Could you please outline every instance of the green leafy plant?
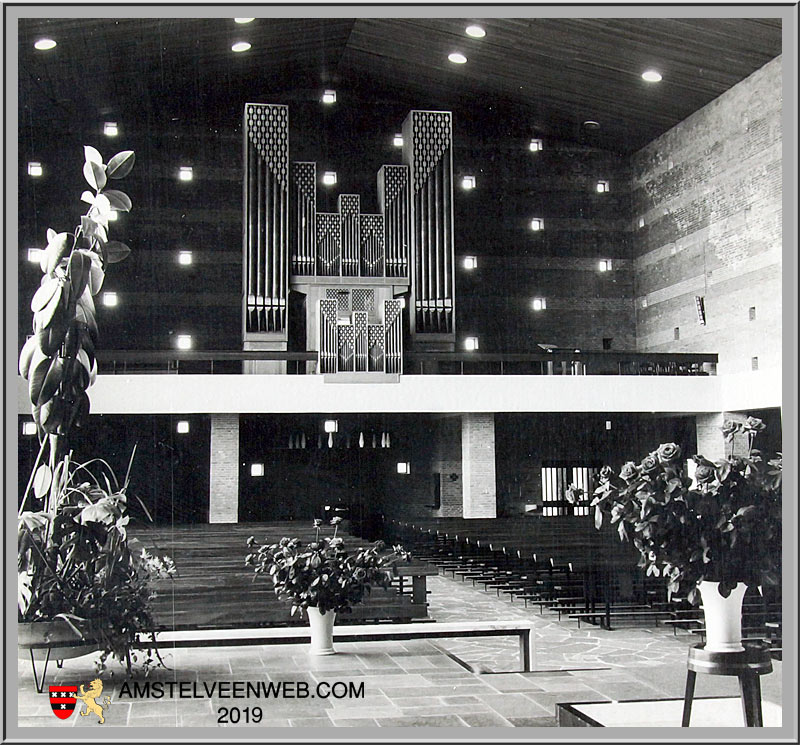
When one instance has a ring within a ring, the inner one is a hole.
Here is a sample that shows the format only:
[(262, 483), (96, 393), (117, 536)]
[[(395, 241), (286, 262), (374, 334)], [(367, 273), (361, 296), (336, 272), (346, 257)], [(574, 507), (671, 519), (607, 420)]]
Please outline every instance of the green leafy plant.
[[(131, 210), (131, 200), (123, 191), (107, 188), (110, 179), (122, 179), (134, 167), (134, 151), (122, 151), (105, 163), (96, 148), (85, 146), (83, 174), (92, 191), (84, 191), (80, 198), (91, 206), (72, 232), (47, 231), (48, 244), (41, 254), (42, 281), (32, 300), (33, 334), (26, 342), (19, 356), (19, 373), (27, 380), (32, 413), (41, 446), (20, 503), (18, 515), (18, 622), (59, 621), (67, 625), (79, 639), (93, 641), (100, 650), (98, 671), (104, 670), (109, 654), (130, 666), (137, 656), (133, 649), (137, 634), (155, 629), (148, 603), (153, 596), (152, 582), (175, 573), (171, 559), (152, 555), (127, 534), (127, 500), (131, 465), (121, 486), (108, 463), (99, 458), (77, 464), (67, 449), (70, 430), (86, 425), (90, 409), (87, 391), (98, 375), (95, 349), (99, 337), (94, 298), (102, 287), (108, 265), (125, 259), (131, 250), (123, 243), (107, 239), (110, 214)], [(144, 652), (143, 668), (162, 663), (155, 649)]]
[(391, 568), (400, 561), (409, 559), (409, 555), (398, 544), (388, 551), (381, 540), (368, 547), (360, 547), (352, 551), (345, 548), (343, 539), (337, 535), (340, 517), (334, 517), (331, 521), (335, 531), (331, 537), (320, 537), (321, 520), (314, 520), (315, 540), (305, 545), (297, 538), (283, 538), (277, 543), (259, 545), (252, 536), (246, 541), (251, 551), (245, 558), (245, 564), (254, 568), (255, 574), (271, 577), (276, 595), (281, 599), (292, 603), (291, 614), (301, 613), (309, 607), (316, 607), (322, 612), (350, 613), (354, 605), (361, 603), (370, 594), (373, 585), (388, 587), (391, 582)]
[[(782, 457), (779, 453), (765, 464), (760, 452), (752, 448), (755, 435), (765, 427), (760, 420), (750, 417), (745, 422), (726, 421), (722, 428), (727, 444), (726, 457), (715, 463), (699, 455), (693, 456), (695, 467), (693, 480), (683, 474), (680, 446), (665, 442), (638, 463), (627, 461), (617, 475), (608, 465), (601, 470), (599, 487), (594, 491), (595, 525), (599, 530), (606, 516), (618, 526), (620, 540), (630, 540), (640, 553), (639, 566), (646, 569), (648, 576), (664, 576), (672, 593), (684, 595), (692, 602), (700, 600), (696, 585), (703, 580), (719, 582), (719, 591), (726, 598), (739, 581), (752, 586), (778, 583), (781, 563), (781, 531)], [(734, 440), (743, 435), (746, 442), (745, 453), (734, 455)]]

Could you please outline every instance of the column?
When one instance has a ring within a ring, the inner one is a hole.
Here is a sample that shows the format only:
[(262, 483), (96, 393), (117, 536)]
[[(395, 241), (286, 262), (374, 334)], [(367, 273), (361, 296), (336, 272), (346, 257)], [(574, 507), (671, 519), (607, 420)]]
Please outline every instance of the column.
[(463, 518), (496, 517), (495, 435), (494, 414), (462, 414)]
[(211, 416), (209, 523), (238, 523), (239, 479), (239, 414), (218, 414)]
[[(721, 412), (708, 414), (699, 414), (695, 416), (696, 423), (697, 453), (712, 461), (717, 461), (726, 457), (727, 453), (725, 440), (721, 430), (724, 421), (732, 420), (737, 421), (746, 419), (746, 415), (738, 412)], [(746, 453), (746, 444), (743, 438), (738, 438), (734, 444), (736, 454)]]

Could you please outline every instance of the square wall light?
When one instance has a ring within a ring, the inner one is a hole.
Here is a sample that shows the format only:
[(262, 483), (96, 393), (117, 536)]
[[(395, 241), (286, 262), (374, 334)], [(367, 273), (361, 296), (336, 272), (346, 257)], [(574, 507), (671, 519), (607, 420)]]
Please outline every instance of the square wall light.
[(264, 477), (264, 463), (252, 463), (250, 467), (250, 472), (251, 476), (256, 477)]
[(475, 351), (479, 349), (479, 341), (478, 337), (467, 337), (464, 342), (464, 348), (468, 351)]
[(607, 272), (612, 270), (612, 260), (599, 260), (598, 267), (599, 271), (603, 272)]
[(105, 122), (103, 131), (106, 136), (114, 137), (118, 135), (118, 126), (116, 122)]
[(183, 166), (179, 168), (178, 177), (180, 181), (188, 182), (193, 180), (193, 168), (190, 166)]
[(192, 348), (193, 344), (193, 340), (191, 335), (178, 335), (176, 341), (176, 345), (178, 349), (184, 350), (188, 350)]
[(468, 270), (473, 270), (477, 268), (477, 256), (465, 256), (463, 260), (463, 267)]
[(410, 462), (398, 462), (396, 467), (398, 472), (396, 473), (406, 475), (410, 474)]
[(529, 150), (533, 152), (537, 152), (543, 150), (543, 140), (536, 138), (530, 140), (529, 146)]
[(329, 186), (335, 185), (337, 182), (337, 173), (332, 171), (327, 171), (323, 173), (322, 180), (322, 184)]
[(185, 420), (179, 420), (176, 425), (176, 429), (177, 433), (184, 434), (188, 433), (190, 430), (190, 426), (189, 421)]
[(401, 133), (396, 133), (393, 138), (393, 146), (396, 147), (403, 147), (403, 137)]
[(546, 298), (540, 297), (532, 299), (532, 309), (535, 311), (540, 311), (546, 309)]
[(187, 251), (179, 251), (178, 258), (178, 263), (182, 265), (191, 265), (193, 262), (193, 255), (192, 251)]
[(462, 189), (467, 190), (473, 190), (476, 186), (476, 177), (473, 175), (464, 175), (461, 180), (461, 185)]
[(35, 422), (31, 421), (24, 421), (22, 427), (22, 434), (25, 436), (34, 436), (37, 432), (37, 428)]
[(322, 102), (326, 104), (332, 104), (336, 102), (337, 98), (335, 90), (329, 89), (325, 90), (322, 96)]
[(112, 291), (108, 291), (103, 293), (102, 298), (103, 305), (109, 307), (114, 307), (118, 305), (118, 297), (117, 293)]
[(533, 231), (540, 231), (544, 229), (544, 222), (542, 218), (533, 218), (530, 223), (530, 229)]
[(43, 175), (43, 170), (41, 162), (29, 162), (27, 168), (28, 175), (35, 177), (39, 177)]
[(609, 192), (610, 188), (609, 185), (609, 181), (601, 180), (596, 183), (596, 191), (599, 193), (604, 193)]
[(40, 263), (42, 253), (42, 249), (36, 248), (27, 248), (27, 260), (32, 263)]
[(324, 420), (324, 432), (329, 433), (333, 433), (338, 432), (338, 420)]

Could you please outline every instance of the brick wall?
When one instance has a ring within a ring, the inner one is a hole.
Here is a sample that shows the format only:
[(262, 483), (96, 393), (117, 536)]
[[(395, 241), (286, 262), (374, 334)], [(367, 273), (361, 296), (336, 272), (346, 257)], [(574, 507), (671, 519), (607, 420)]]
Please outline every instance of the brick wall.
[[(757, 356), (759, 369), (781, 365), (781, 144), (782, 128), (781, 61), (780, 56), (635, 154), (632, 159), (632, 238), (634, 265), (637, 348), (642, 351), (717, 351), (720, 374), (752, 370), (752, 358)], [(695, 296), (704, 296), (706, 325), (699, 324)]]
[(437, 427), (438, 435), (436, 444), (434, 460), (432, 466), (433, 472), (439, 474), (440, 501), (440, 509), (432, 512), (437, 517), (461, 517), (463, 513), (463, 503), (462, 496), (463, 478), (461, 458), (461, 433), (460, 420), (454, 416), (440, 420)]
[(220, 414), (211, 416), (209, 523), (238, 523), (239, 483), (239, 414)]
[(462, 414), (463, 506), (463, 514), (464, 518), (496, 517), (497, 506), (495, 468), (495, 431), (494, 414)]

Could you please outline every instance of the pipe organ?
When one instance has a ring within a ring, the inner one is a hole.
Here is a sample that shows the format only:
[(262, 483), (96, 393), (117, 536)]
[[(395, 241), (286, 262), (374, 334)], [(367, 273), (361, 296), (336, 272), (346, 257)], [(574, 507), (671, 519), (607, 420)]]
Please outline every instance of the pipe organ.
[[(245, 349), (280, 347), (257, 346), (259, 340), (288, 343), (289, 291), (304, 296), (306, 348), (318, 352), (318, 373), (401, 373), (404, 329), (410, 332), (411, 341), (439, 349), (451, 349), (454, 342), (454, 299), (452, 205), (452, 125), (450, 112), (411, 111), (403, 125), (404, 140), (403, 163), (382, 165), (377, 174), (378, 214), (362, 213), (359, 194), (339, 194), (336, 213), (317, 211), (317, 163), (288, 161), (288, 106), (265, 104), (246, 104), (244, 122), (245, 181), (244, 186), (244, 327)], [(292, 319), (301, 306), (292, 302)]]

